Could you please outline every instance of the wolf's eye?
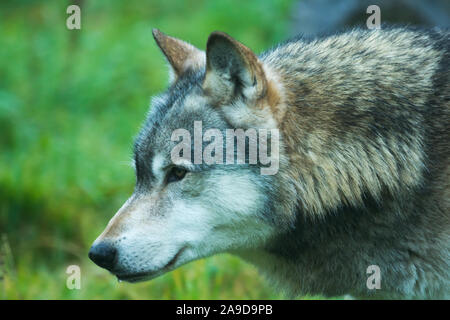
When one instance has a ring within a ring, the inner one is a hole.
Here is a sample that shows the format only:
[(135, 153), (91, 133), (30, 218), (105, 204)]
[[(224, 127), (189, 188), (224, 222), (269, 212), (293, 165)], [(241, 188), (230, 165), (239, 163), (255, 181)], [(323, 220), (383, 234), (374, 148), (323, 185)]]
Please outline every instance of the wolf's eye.
[(185, 169), (178, 167), (173, 167), (169, 172), (167, 176), (167, 183), (175, 182), (183, 179), (185, 176), (187, 172)]

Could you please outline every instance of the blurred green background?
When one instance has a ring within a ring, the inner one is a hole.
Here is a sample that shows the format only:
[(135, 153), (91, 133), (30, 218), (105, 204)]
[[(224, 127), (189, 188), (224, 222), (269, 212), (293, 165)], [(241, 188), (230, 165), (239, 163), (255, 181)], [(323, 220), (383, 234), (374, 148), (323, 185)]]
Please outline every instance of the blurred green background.
[[(229, 255), (222, 255), (194, 262), (150, 282), (135, 284), (118, 283), (114, 277), (88, 260), (87, 253), (92, 242), (104, 228), (107, 222), (132, 192), (134, 185), (134, 172), (128, 164), (131, 157), (133, 139), (145, 117), (151, 95), (162, 91), (167, 85), (167, 72), (164, 58), (153, 41), (150, 28), (155, 27), (204, 49), (209, 33), (215, 30), (225, 31), (258, 52), (286, 38), (292, 0), (265, 1), (253, 0), (126, 1), (54, 1), (0, 1), (0, 258), (0, 298), (7, 299), (271, 299), (284, 297), (271, 289), (253, 267)], [(66, 25), (66, 7), (71, 4), (79, 4), (81, 8), (81, 30), (67, 30)], [(81, 266), (81, 290), (69, 290), (66, 286), (66, 268), (72, 264)]]

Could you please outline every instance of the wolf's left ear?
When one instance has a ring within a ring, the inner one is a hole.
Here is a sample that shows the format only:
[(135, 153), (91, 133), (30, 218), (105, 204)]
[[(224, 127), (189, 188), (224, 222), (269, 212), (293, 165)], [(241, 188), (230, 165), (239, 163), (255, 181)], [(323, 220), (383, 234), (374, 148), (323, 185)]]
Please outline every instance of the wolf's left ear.
[(167, 59), (172, 68), (171, 82), (175, 80), (189, 69), (193, 69), (193, 70), (204, 67), (205, 63), (205, 51), (200, 50), (188, 43), (179, 39), (166, 35), (157, 29), (153, 29), (152, 32), (154, 39)]
[(207, 44), (206, 57), (206, 75), (203, 85), (203, 89), (215, 102), (226, 103), (236, 98), (241, 97), (247, 100), (257, 100), (265, 95), (267, 88), (267, 81), (261, 63), (256, 55), (247, 47), (225, 33), (216, 31), (209, 36)]

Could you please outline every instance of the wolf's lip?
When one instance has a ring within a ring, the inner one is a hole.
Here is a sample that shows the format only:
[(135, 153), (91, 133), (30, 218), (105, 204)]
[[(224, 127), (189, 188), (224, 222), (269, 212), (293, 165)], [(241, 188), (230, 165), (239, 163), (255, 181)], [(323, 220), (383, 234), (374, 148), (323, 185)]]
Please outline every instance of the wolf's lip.
[(143, 280), (150, 280), (159, 276), (167, 272), (172, 270), (172, 268), (175, 264), (181, 254), (187, 247), (188, 246), (185, 246), (180, 249), (168, 263), (162, 268), (154, 271), (129, 274), (115, 274), (119, 281), (136, 282)]
[(146, 278), (151, 275), (148, 273), (138, 273), (134, 274), (130, 274), (116, 275), (119, 281), (122, 281), (135, 282)]
[(119, 281), (136, 282), (147, 280), (151, 280), (165, 272), (161, 269), (160, 271), (154, 272), (148, 272), (129, 274), (120, 274), (116, 275), (116, 276)]

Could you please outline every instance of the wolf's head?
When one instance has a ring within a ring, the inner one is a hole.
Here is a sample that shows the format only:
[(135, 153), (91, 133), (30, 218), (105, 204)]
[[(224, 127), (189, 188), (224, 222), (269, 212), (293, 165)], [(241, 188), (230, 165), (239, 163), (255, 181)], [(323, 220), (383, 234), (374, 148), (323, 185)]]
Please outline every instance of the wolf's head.
[[(281, 157), (275, 154), (274, 135), (270, 131), (267, 146), (258, 134), (261, 129), (277, 129), (276, 120), (272, 109), (280, 105), (276, 85), (268, 76), (270, 72), (250, 49), (224, 33), (214, 32), (208, 38), (206, 53), (187, 43), (154, 30), (154, 38), (169, 62), (171, 73), (171, 84), (167, 91), (153, 99), (149, 115), (135, 143), (134, 158), (137, 181), (134, 193), (116, 214), (91, 248), (89, 255), (94, 262), (109, 270), (122, 280), (137, 281), (153, 278), (193, 260), (228, 251), (251, 250), (262, 246), (274, 233), (277, 223), (273, 217), (274, 206), (273, 199), (280, 196), (275, 174), (261, 174), (261, 168), (273, 165), (260, 162), (261, 149), (270, 149), (273, 162), (278, 163)], [(245, 144), (243, 148), (225, 143), (237, 141), (237, 137), (227, 138), (230, 129), (246, 129)], [(230, 153), (234, 159), (239, 150), (244, 154), (243, 161), (228, 162)], [(215, 161), (197, 161), (199, 156), (208, 156)], [(258, 143), (255, 148), (251, 148), (251, 142)], [(257, 153), (256, 158), (251, 155), (252, 150)], [(247, 129), (254, 129), (255, 136)]]

